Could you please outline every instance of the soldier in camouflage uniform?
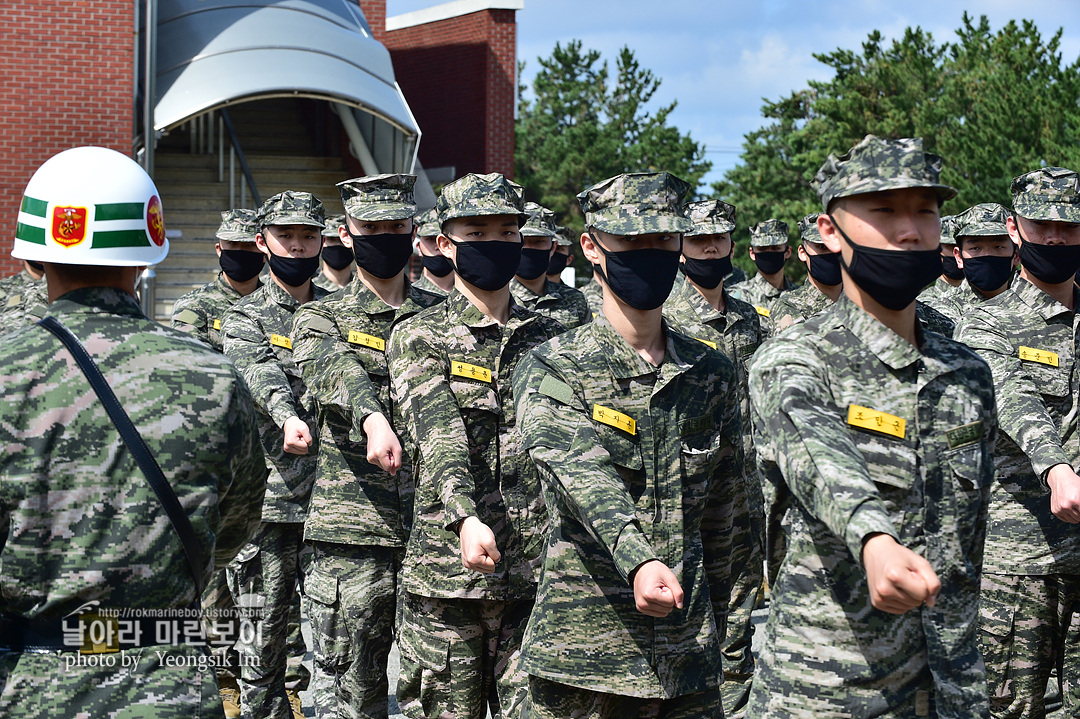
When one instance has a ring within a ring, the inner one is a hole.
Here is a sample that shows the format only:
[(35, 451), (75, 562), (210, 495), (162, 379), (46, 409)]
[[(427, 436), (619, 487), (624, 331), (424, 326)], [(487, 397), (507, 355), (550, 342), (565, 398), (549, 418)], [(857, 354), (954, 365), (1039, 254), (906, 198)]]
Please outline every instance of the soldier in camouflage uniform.
[[(47, 330), (32, 325), (6, 337), (0, 352), (1, 413), (0, 522), (5, 533), (0, 558), (0, 715), (11, 718), (116, 716), (165, 717), (222, 716), (213, 674), (198, 668), (209, 659), (204, 646), (185, 643), (185, 636), (163, 642), (157, 632), (180, 614), (162, 621), (122, 617), (113, 625), (123, 633), (80, 652), (79, 630), (89, 608), (118, 610), (185, 611), (196, 605), (199, 590), (179, 537), (157, 497), (71, 354)], [(248, 389), (230, 362), (186, 335), (164, 327), (143, 315), (134, 294), (140, 266), (162, 261), (168, 250), (156, 191), (150, 178), (130, 159), (104, 148), (77, 148), (54, 157), (39, 169), (27, 188), (23, 208), (40, 209), (40, 215), (21, 214), (14, 255), (47, 264), (47, 283), (55, 300), (47, 311), (83, 342), (149, 448), (194, 527), (204, 584), (216, 566), (227, 564), (256, 531), (263, 490), (264, 461), (256, 437), (255, 412)], [(129, 246), (94, 248), (95, 234), (109, 231), (109, 221), (91, 219), (65, 237), (54, 236), (51, 220), (71, 206), (109, 208), (140, 207), (145, 232), (126, 233)], [(64, 625), (75, 629), (69, 641)]]
[(801, 239), (797, 257), (807, 265), (807, 281), (795, 291), (781, 295), (775, 302), (772, 309), (773, 331), (779, 332), (794, 324), (804, 321), (831, 306), (839, 297), (842, 291), (842, 279), (838, 253), (830, 252), (823, 242), (817, 227), (817, 218), (820, 213), (812, 213), (802, 218), (798, 223)]
[(733, 567), (750, 537), (746, 523), (736, 527), (734, 500), (744, 493), (738, 382), (732, 361), (700, 341), (666, 326), (661, 308), (678, 270), (682, 234), (695, 229), (680, 207), (691, 186), (666, 172), (619, 175), (579, 193), (586, 224), (582, 250), (604, 281), (605, 315), (536, 349), (519, 365), (514, 381), (524, 445), (541, 474), (551, 513), (551, 529), (537, 598), (521, 654), (530, 682), (524, 717), (720, 717), (721, 649)]
[(521, 230), (523, 240), (522, 259), (514, 278), (509, 287), (514, 300), (523, 307), (556, 320), (568, 330), (592, 320), (587, 299), (579, 290), (547, 280), (546, 273), (555, 249), (556, 227), (554, 213), (534, 203), (527, 203), (524, 208), (529, 218)]
[(44, 266), (40, 263), (23, 260), (23, 270), (16, 274), (0, 280), (0, 302), (3, 306), (3, 310), (0, 314), (0, 335), (34, 323), (44, 317), (49, 303), (46, 284), (44, 280)]
[(519, 187), (494, 172), (487, 175), (470, 174), (444, 187), (437, 204), (442, 229), (438, 239), (440, 251), (455, 263), (455, 289), (445, 301), (399, 324), (390, 339), (389, 354), (392, 399), (405, 417), (405, 434), (417, 439), (412, 460), (416, 481), (413, 522), (405, 557), (403, 613), (398, 637), (402, 667), (397, 692), (402, 712), (409, 717), (484, 718), (489, 706), (494, 717), (516, 717), (526, 681), (518, 660), (521, 636), (535, 595), (536, 566), (543, 544), (547, 516), (535, 471), (521, 450), (511, 385), (513, 368), (528, 349), (563, 331), (561, 324), (514, 304), (508, 285), (518, 265), (521, 243), (518, 227), (526, 221)]
[(791, 249), (788, 243), (788, 224), (775, 219), (769, 219), (758, 223), (750, 228), (751, 242), (749, 253), (758, 268), (758, 273), (748, 280), (730, 288), (731, 296), (753, 305), (762, 318), (762, 324), (767, 333), (771, 333), (771, 306), (783, 293), (791, 291), (798, 287), (784, 275), (784, 265), (791, 254)]
[(937, 309), (939, 298), (949, 296), (955, 293), (964, 278), (963, 272), (959, 267), (954, 255), (956, 244), (956, 231), (958, 224), (958, 217), (954, 215), (949, 215), (941, 218), (941, 251), (943, 268), (940, 276), (920, 294), (919, 300)]
[(340, 229), (345, 222), (344, 215), (337, 215), (326, 220), (322, 231), (323, 245), (321, 255), (321, 264), (319, 274), (312, 280), (316, 285), (332, 293), (346, 287), (355, 277), (354, 257), (350, 248), (344, 245), (340, 235)]
[(418, 225), (417, 246), (423, 266), (423, 270), (414, 287), (443, 296), (449, 295), (454, 286), (454, 273), (451, 261), (440, 253), (436, 240), (440, 230), (437, 211), (433, 208), (417, 216), (416, 221)]
[(273, 719), (287, 719), (291, 702), (295, 712), (297, 688), (286, 688), (286, 648), (291, 608), (296, 602), (303, 528), (311, 488), (315, 477), (314, 406), (292, 354), (291, 334), (294, 315), (302, 303), (323, 299), (328, 293), (310, 282), (318, 267), (324, 216), (322, 203), (309, 193), (286, 191), (267, 199), (258, 210), (256, 244), (269, 260), (271, 281), (233, 306), (226, 314), (223, 323), (224, 353), (236, 363), (252, 391), (259, 416), (260, 434), (269, 472), (259, 535), (243, 551), (229, 571), (230, 590), (239, 605), (245, 595), (262, 606), (262, 633), (249, 642), (237, 644), (241, 659), (242, 707), (246, 716)]
[[(680, 271), (688, 280), (673, 292), (664, 305), (663, 316), (669, 327), (724, 354), (733, 364), (741, 417), (747, 417), (749, 410), (747, 382), (749, 362), (764, 338), (755, 307), (729, 296), (723, 277), (730, 274), (733, 249), (731, 233), (735, 228), (736, 208), (717, 199), (688, 204), (684, 209), (694, 226), (684, 234)], [(763, 589), (763, 504), (762, 489), (755, 470), (753, 446), (748, 424), (743, 424), (742, 449), (747, 468), (745, 475), (747, 482), (731, 499), (735, 526), (750, 533), (754, 541), (740, 543), (732, 548), (732, 564), (735, 569), (728, 609), (727, 633), (723, 647), (724, 684), (722, 690), (726, 718), (739, 717), (744, 713), (753, 672), (751, 646), (753, 633), (752, 612), (761, 604)]]
[[(550, 260), (546, 274), (548, 281), (557, 284), (563, 284), (561, 274), (564, 269), (571, 266), (573, 258), (573, 244), (569, 228), (562, 226), (556, 226), (555, 233), (555, 240), (556, 244), (555, 251)], [(591, 311), (589, 317), (591, 318)]]
[(342, 292), (299, 308), (293, 327), (294, 358), (316, 403), (320, 444), (316, 475), (303, 537), (314, 549), (305, 578), (314, 647), (314, 701), (317, 717), (387, 717), (387, 662), (393, 638), (402, 564), (411, 519), (413, 486), (410, 465), (401, 458), (411, 455), (411, 445), (404, 452), (389, 422), (392, 414), (385, 344), (396, 325), (443, 298), (410, 285), (404, 277), (415, 232), (414, 175), (388, 174), (349, 180), (338, 185), (347, 214), (342, 240), (350, 248), (360, 245), (385, 245), (385, 252), (372, 254), (367, 246), (357, 253), (357, 278)]
[(259, 275), (265, 263), (265, 257), (255, 245), (255, 212), (246, 208), (221, 212), (222, 222), (215, 235), (217, 240), (215, 247), (222, 269), (215, 280), (180, 297), (173, 306), (171, 326), (196, 337), (219, 352), (223, 351), (221, 328), (224, 312), (239, 300), (255, 291), (261, 285)]
[(749, 717), (987, 717), (986, 676), (975, 638), (979, 583), (997, 418), (991, 372), (983, 360), (961, 344), (922, 329), (915, 319), (914, 300), (923, 287), (940, 274), (938, 206), (956, 191), (939, 183), (940, 158), (924, 152), (921, 138), (888, 140), (868, 136), (842, 158), (831, 154), (813, 181), (825, 211), (818, 219), (819, 230), (829, 250), (842, 252), (844, 295), (829, 309), (771, 339), (756, 355), (749, 378), (757, 452), (768, 480), (785, 486), (792, 495), (787, 552), (775, 586), (750, 700)]
[(982, 203), (969, 208), (955, 217), (955, 259), (966, 277), (955, 291), (939, 295), (931, 304), (953, 322), (959, 322), (971, 307), (1008, 290), (1015, 268), (1019, 261), (1015, 246), (1009, 236), (1006, 225), (1008, 210), (995, 203)]
[(1076, 412), (1080, 375), (1077, 359), (1080, 294), (1072, 280), (1080, 265), (1080, 177), (1071, 170), (1049, 166), (1017, 177), (1012, 183), (1013, 213), (1007, 220), (1007, 231), (1018, 247), (1022, 270), (1010, 289), (969, 309), (957, 328), (957, 338), (979, 353), (993, 368), (1002, 431), (995, 449), (995, 468), (980, 609), (980, 643), (987, 666), (991, 711), (993, 717), (1043, 717), (1047, 682), (1055, 666), (1060, 672), (1065, 717), (1080, 715), (1080, 526), (1080, 477), (1074, 472), (1080, 457)]

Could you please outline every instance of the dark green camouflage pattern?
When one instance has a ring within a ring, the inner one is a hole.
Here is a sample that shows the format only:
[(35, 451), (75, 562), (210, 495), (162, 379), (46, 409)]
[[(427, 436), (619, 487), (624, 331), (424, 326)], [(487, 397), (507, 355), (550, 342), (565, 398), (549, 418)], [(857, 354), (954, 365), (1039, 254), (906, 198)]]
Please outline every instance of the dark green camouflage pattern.
[(1019, 215), (1028, 219), (1080, 223), (1080, 179), (1075, 171), (1057, 167), (1044, 167), (1014, 178), (1011, 185), (1011, 192), (1013, 200), (1013, 210)]
[(803, 285), (792, 291), (783, 294), (774, 301), (771, 311), (772, 326), (774, 334), (781, 332), (791, 326), (802, 322), (825, 310), (833, 304), (832, 300), (808, 280)]
[(729, 715), (724, 713), (717, 688), (668, 699), (643, 699), (580, 689), (530, 675), (527, 700), (521, 716), (525, 719), (562, 719), (569, 717), (661, 717), (665, 719), (723, 719)]
[(594, 274), (580, 289), (588, 304), (593, 317), (602, 314), (603, 302), (603, 288)]
[(783, 288), (778, 289), (770, 283), (759, 272), (747, 280), (729, 287), (725, 284), (731, 296), (753, 306), (759, 315), (761, 324), (767, 335), (772, 335), (772, 306), (781, 295), (795, 290), (799, 287), (785, 276)]
[(337, 184), (345, 211), (353, 218), (364, 221), (389, 221), (410, 219), (416, 215), (417, 208), (414, 196), (414, 188), (416, 176), (408, 174), (381, 174), (347, 180)]
[(529, 216), (528, 220), (521, 228), (521, 236), (555, 237), (557, 228), (554, 212), (534, 202), (529, 202), (524, 205), (524, 210)]
[(735, 230), (736, 224), (736, 207), (723, 201), (714, 199), (690, 203), (684, 207), (684, 211), (693, 223), (694, 227), (686, 232), (686, 236), (730, 233)]
[(667, 172), (621, 174), (598, 183), (579, 193), (577, 197), (585, 217), (585, 226), (620, 236), (660, 233), (687, 232), (693, 230), (693, 224), (683, 212), (682, 205), (692, 188), (687, 182)]
[(444, 226), (448, 220), (463, 217), (502, 215), (516, 215), (519, 220), (519, 226), (524, 224), (529, 217), (524, 210), (523, 189), (499, 173), (479, 174), (470, 173), (443, 187), (436, 205), (440, 226)]
[[(515, 416), (511, 375), (520, 358), (532, 347), (564, 331), (561, 324), (511, 303), (511, 317), (502, 327), (455, 291), (444, 301), (398, 324), (387, 347), (391, 381), (391, 398), (405, 418), (405, 433), (419, 441), (412, 460), (416, 485), (413, 522), (405, 562), (404, 590), (420, 596), (461, 599), (531, 599), (547, 521), (536, 473), (522, 449)], [(490, 575), (468, 570), (462, 565), (459, 539), (451, 527), (468, 516), (476, 516), (493, 531), (502, 558)], [(451, 374), (453, 362), (469, 365)], [(483, 370), (492, 373), (486, 382)]]
[(344, 214), (327, 217), (321, 234), (323, 237), (340, 238), (340, 227), (346, 224), (346, 216)]
[(222, 322), (226, 311), (243, 297), (226, 280), (224, 274), (220, 273), (217, 279), (182, 296), (174, 304), (171, 319), (171, 327), (192, 335), (219, 352), (223, 352)]
[(259, 229), (256, 223), (256, 211), (248, 209), (234, 209), (221, 212), (221, 223), (215, 234), (216, 239), (237, 242), (255, 242), (255, 235)]
[(765, 247), (788, 244), (788, 224), (776, 219), (767, 219), (756, 224), (749, 228), (750, 238), (750, 244), (754, 247)]
[(808, 242), (818, 244), (824, 244), (817, 226), (817, 219), (821, 213), (811, 213), (800, 219), (798, 223), (798, 229), (802, 242)]
[[(721, 679), (721, 645), (731, 588), (734, 547), (751, 541), (747, 527), (736, 527), (733, 500), (745, 484), (737, 382), (731, 361), (700, 342), (668, 329), (664, 360), (658, 368), (644, 360), (602, 316), (591, 323), (557, 337), (533, 351), (519, 365), (514, 381), (524, 445), (540, 472), (550, 510), (551, 526), (536, 601), (522, 647), (524, 669), (531, 675), (592, 691), (646, 698), (669, 698), (716, 688)], [(660, 620), (637, 611), (630, 575), (640, 564), (658, 558), (674, 572), (685, 593), (685, 607)], [(636, 421), (634, 433), (593, 418), (602, 410), (617, 412)]]
[(559, 283), (546, 281), (543, 294), (538, 295), (514, 278), (510, 282), (509, 287), (514, 300), (525, 308), (555, 320), (566, 329), (571, 329), (591, 321), (592, 316), (587, 299), (581, 291)]
[(556, 226), (556, 241), (559, 246), (572, 246), (577, 244), (576, 239), (569, 228), (562, 226)]
[(1009, 215), (1009, 211), (1001, 205), (994, 203), (980, 203), (969, 208), (955, 217), (955, 226), (954, 233), (956, 238), (967, 237), (996, 236), (1008, 236), (1006, 221)]
[(955, 235), (957, 227), (957, 216), (953, 215), (941, 216), (940, 223), (941, 221), (940, 240), (941, 244), (956, 244), (956, 239)]
[(417, 215), (415, 219), (418, 228), (417, 237), (433, 237), (439, 235), (441, 230), (438, 218), (438, 213), (434, 207)]
[(289, 225), (294, 224), (314, 226), (322, 229), (325, 224), (325, 211), (322, 203), (312, 193), (287, 190), (265, 200), (256, 213), (256, 224), (260, 229), (268, 225)]
[(823, 210), (828, 212), (831, 201), (838, 198), (881, 191), (922, 187), (933, 189), (941, 202), (956, 197), (957, 191), (953, 188), (939, 183), (942, 161), (940, 156), (925, 151), (923, 138), (902, 138), (894, 140), (868, 135), (842, 156), (830, 155), (814, 177), (812, 184), (822, 203)]
[[(810, 719), (825, 716), (915, 716), (932, 694), (937, 717), (987, 717), (986, 676), (976, 644), (978, 594), (997, 419), (992, 376), (985, 362), (961, 344), (923, 331), (918, 350), (842, 295), (834, 307), (774, 337), (759, 350), (750, 371), (751, 405), (759, 460), (768, 481), (792, 503), (786, 518), (789, 547), (774, 588), (747, 716), (784, 716)], [(872, 608), (861, 556), (864, 539), (874, 532), (887, 533), (928, 561), (943, 584), (935, 605), (893, 615)], [(905, 419), (903, 438), (847, 424), (853, 405)], [(965, 439), (950, 446), (949, 437), (963, 427)]]
[(45, 316), (49, 303), (45, 278), (35, 279), (25, 268), (17, 274), (7, 277), (0, 281), (0, 335), (34, 324)]
[(916, 316), (924, 329), (951, 338), (954, 333), (955, 323), (947, 316), (938, 310), (921, 300), (916, 300)]
[(426, 276), (426, 275), (422, 274), (412, 285), (414, 288), (437, 295), (440, 297), (446, 297), (448, 293), (432, 281)]

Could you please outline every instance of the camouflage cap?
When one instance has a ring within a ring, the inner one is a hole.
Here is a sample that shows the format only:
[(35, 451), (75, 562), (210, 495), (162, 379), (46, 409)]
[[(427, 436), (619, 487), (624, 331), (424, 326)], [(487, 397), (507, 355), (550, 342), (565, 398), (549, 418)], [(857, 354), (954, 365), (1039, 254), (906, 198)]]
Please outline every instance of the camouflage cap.
[(572, 246), (574, 243), (570, 228), (563, 226), (557, 226), (555, 239), (559, 246)]
[(1080, 185), (1077, 172), (1059, 167), (1045, 167), (1016, 177), (1012, 182), (1011, 189), (1013, 201), (1013, 210), (1019, 215), (1027, 219), (1069, 222), (1080, 222)]
[(788, 225), (780, 220), (774, 219), (768, 219), (758, 223), (750, 228), (751, 241), (750, 244), (754, 247), (771, 246), (775, 245), (788, 244)]
[(958, 224), (956, 215), (947, 215), (940, 218), (941, 229), (940, 234), (940, 240), (941, 244), (945, 244), (956, 245), (956, 231)]
[(423, 212), (416, 216), (415, 221), (418, 226), (417, 237), (432, 237), (436, 236), (441, 232), (438, 220), (438, 213), (434, 207)]
[(523, 189), (499, 173), (479, 174), (470, 173), (442, 187), (436, 206), (441, 228), (449, 220), (457, 218), (499, 215), (517, 215), (521, 227), (529, 217), (524, 211)]
[(736, 207), (723, 201), (714, 199), (686, 204), (684, 210), (694, 226), (686, 235), (690, 236), (720, 234), (731, 232), (735, 229)]
[(345, 224), (345, 215), (337, 215), (327, 218), (322, 233), (322, 237), (339, 237), (339, 228)]
[(417, 210), (413, 192), (416, 176), (407, 174), (381, 174), (351, 179), (337, 184), (344, 208), (347, 214), (356, 219), (367, 221), (386, 221), (410, 219), (414, 217)]
[(322, 230), (325, 222), (324, 206), (312, 193), (288, 190), (277, 194), (264, 201), (257, 212), (256, 220), (259, 228), (269, 225), (304, 225), (315, 226)]
[(843, 156), (830, 154), (811, 182), (826, 213), (832, 200), (843, 197), (890, 190), (925, 187), (933, 190), (941, 203), (956, 196), (956, 189), (939, 183), (942, 160), (940, 156), (925, 151), (922, 138), (905, 138), (894, 140), (868, 135)]
[(821, 213), (810, 213), (798, 221), (798, 228), (802, 241), (818, 244), (824, 244), (817, 226), (817, 219)]
[(693, 223), (685, 216), (682, 207), (685, 198), (692, 188), (687, 182), (667, 172), (621, 174), (594, 185), (576, 195), (585, 215), (585, 225), (616, 235), (635, 235), (676, 232), (683, 233), (693, 230)]
[(955, 218), (956, 226), (953, 233), (956, 238), (967, 237), (1000, 236), (1008, 236), (1006, 221), (1009, 215), (1009, 211), (1001, 205), (996, 203), (981, 203), (967, 209)]
[(247, 209), (234, 209), (221, 212), (221, 224), (215, 235), (216, 239), (237, 242), (255, 242), (255, 235), (259, 229), (256, 223), (256, 211)]
[(534, 202), (527, 202), (524, 207), (530, 218), (521, 229), (522, 236), (546, 237), (554, 238), (556, 234), (555, 214), (551, 211)]

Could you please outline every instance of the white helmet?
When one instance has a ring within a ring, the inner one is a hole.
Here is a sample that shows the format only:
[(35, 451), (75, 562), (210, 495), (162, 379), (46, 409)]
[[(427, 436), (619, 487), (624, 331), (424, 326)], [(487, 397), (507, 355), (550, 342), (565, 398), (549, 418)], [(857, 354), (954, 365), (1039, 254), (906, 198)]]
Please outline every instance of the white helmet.
[(61, 152), (43, 163), (30, 179), (22, 198), (12, 256), (19, 259), (53, 263), (107, 266), (136, 266), (157, 264), (166, 257), (168, 249), (161, 204), (155, 184), (141, 166), (121, 153), (103, 147), (78, 147)]

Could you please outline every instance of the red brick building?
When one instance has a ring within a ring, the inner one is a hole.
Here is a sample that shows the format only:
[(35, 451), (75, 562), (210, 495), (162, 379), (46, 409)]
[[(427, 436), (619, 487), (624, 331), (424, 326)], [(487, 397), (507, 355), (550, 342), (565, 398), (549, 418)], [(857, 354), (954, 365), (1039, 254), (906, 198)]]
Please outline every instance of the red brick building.
[[(141, 59), (146, 0), (96, 0), (72, 5), (70, 14), (58, 16), (57, 4), (40, 0), (22, 0), (0, 5), (0, 24), (4, 37), (0, 68), (9, 79), (0, 92), (0, 226), (6, 228), (7, 239), (0, 243), (0, 275), (12, 274), (20, 265), (10, 255), (21, 192), (35, 168), (53, 154), (73, 146), (97, 144), (136, 156), (142, 144)], [(516, 75), (516, 10), (523, 7), (523, 0), (456, 0), (418, 12), (387, 18), (385, 0), (358, 0), (373, 38), (389, 49), (395, 76), (422, 135), (418, 154), (421, 167), (432, 169), (432, 182), (441, 183), (467, 172), (512, 172)], [(254, 6), (221, 0), (185, 3), (181, 0), (154, 0), (163, 15), (201, 12), (231, 5)], [(357, 165), (334, 133), (342, 134), (339, 121), (318, 107), (317, 124), (330, 128), (331, 139), (320, 141), (323, 153), (341, 152), (345, 167)], [(212, 116), (214, 108), (194, 107), (191, 117)], [(258, 101), (255, 95), (223, 100), (225, 104)], [(158, 134), (173, 132), (174, 144), (179, 122), (158, 130)], [(162, 191), (166, 222), (170, 227), (169, 198)], [(312, 2), (327, 14), (336, 12), (329, 3)], [(298, 97), (311, 97), (318, 104), (320, 95), (301, 89)], [(400, 171), (382, 162), (383, 171)], [(281, 87), (267, 97), (282, 97)], [(397, 148), (399, 158), (409, 151)]]

